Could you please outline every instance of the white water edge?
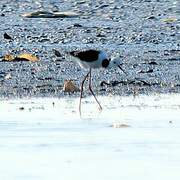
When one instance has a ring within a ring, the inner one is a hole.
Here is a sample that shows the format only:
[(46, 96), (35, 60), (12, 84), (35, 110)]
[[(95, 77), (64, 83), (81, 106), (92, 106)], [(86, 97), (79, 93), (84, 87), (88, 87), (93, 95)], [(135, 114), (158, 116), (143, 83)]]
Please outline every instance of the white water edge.
[[(69, 97), (56, 99), (45, 98), (39, 99), (27, 99), (0, 101), (0, 179), (5, 180), (50, 180), (54, 179), (69, 180), (121, 180), (119, 179), (128, 180), (134, 179), (143, 180), (157, 180), (180, 180), (180, 95), (176, 94), (169, 95), (162, 95), (130, 97), (124, 97), (114, 96), (108, 97), (104, 96), (98, 98), (103, 108), (103, 112), (99, 112), (93, 97), (83, 99), (82, 108), (82, 119), (79, 115), (78, 108), (79, 99)], [(111, 126), (114, 124), (125, 124), (131, 126), (126, 128), (115, 128)]]

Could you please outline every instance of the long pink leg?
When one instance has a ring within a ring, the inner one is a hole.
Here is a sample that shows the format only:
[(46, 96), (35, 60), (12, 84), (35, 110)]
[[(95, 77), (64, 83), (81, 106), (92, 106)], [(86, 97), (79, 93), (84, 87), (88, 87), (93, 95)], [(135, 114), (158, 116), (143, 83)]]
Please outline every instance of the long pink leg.
[(91, 70), (90, 68), (89, 75), (89, 89), (92, 94), (94, 97), (96, 101), (99, 106), (99, 109), (102, 110), (102, 107), (96, 97), (91, 87)]
[(83, 93), (83, 88), (85, 80), (86, 80), (90, 73), (91, 69), (90, 70), (84, 78), (81, 84), (80, 98), (79, 105), (79, 112), (81, 116), (81, 101)]

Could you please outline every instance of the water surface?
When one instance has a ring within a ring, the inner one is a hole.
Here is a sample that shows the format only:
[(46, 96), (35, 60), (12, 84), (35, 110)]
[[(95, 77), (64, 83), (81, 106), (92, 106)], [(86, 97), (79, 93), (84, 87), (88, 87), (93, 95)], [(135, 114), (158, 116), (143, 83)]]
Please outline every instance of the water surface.
[[(17, 180), (22, 179), (44, 179), (110, 179), (117, 180), (121, 178), (128, 179), (133, 179), (138, 177), (138, 179), (177, 179), (180, 177), (179, 173), (180, 159), (179, 153), (180, 149), (180, 134), (179, 136), (180, 124), (179, 118), (180, 116), (180, 96), (175, 94), (169, 95), (162, 95), (131, 97), (122, 97), (118, 96), (108, 97), (98, 97), (103, 107), (103, 111), (100, 114), (93, 98), (87, 98), (83, 99), (82, 110), (82, 118), (80, 118), (78, 111), (78, 105), (79, 99), (74, 98), (54, 99), (49, 98), (43, 99), (28, 99), (1, 101), (0, 107), (1, 111), (0, 124), (0, 163), (1, 171), (0, 178)], [(111, 126), (115, 124), (125, 124), (131, 126), (126, 128), (115, 128)]]

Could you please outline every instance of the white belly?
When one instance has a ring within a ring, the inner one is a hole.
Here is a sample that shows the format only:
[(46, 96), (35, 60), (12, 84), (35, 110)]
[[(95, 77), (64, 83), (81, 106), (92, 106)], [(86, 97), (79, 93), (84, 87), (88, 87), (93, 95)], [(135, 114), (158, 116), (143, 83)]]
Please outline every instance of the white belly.
[(77, 61), (80, 66), (81, 67), (86, 69), (93, 68), (93, 69), (102, 67), (102, 63), (100, 62), (95, 61), (91, 62), (81, 61), (77, 60)]

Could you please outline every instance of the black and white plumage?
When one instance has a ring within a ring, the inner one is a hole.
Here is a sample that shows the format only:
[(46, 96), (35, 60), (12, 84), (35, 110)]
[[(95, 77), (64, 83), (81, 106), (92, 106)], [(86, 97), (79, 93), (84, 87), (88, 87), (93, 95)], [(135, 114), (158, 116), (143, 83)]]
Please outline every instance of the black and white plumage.
[(79, 111), (81, 115), (81, 102), (83, 90), (83, 86), (86, 79), (89, 77), (89, 89), (99, 106), (99, 107), (101, 111), (102, 107), (96, 97), (91, 87), (91, 73), (92, 69), (101, 68), (109, 68), (118, 67), (125, 73), (123, 69), (121, 68), (122, 62), (120, 59), (116, 59), (110, 60), (107, 56), (107, 55), (104, 51), (100, 51), (91, 49), (89, 50), (79, 51), (75, 51), (69, 52), (69, 54), (82, 68), (89, 69), (88, 73), (86, 75), (83, 80), (81, 84), (81, 94), (80, 96)]
[(109, 59), (107, 57), (106, 53), (102, 51), (92, 50), (88, 50), (84, 51), (74, 51), (70, 52), (70, 55), (75, 58), (80, 66), (80, 67), (85, 68), (97, 68), (104, 67), (104, 68), (108, 67), (109, 63)]

